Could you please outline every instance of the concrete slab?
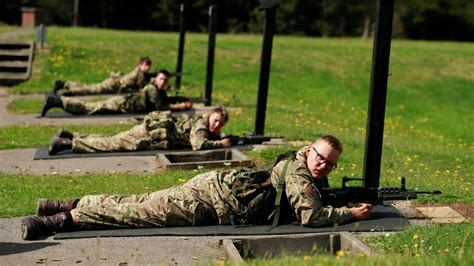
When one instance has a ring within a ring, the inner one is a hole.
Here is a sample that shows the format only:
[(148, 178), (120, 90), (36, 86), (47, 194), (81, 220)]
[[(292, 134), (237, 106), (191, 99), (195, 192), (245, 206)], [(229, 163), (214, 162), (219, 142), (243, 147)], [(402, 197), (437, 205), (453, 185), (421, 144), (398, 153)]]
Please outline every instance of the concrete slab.
[(51, 125), (55, 126), (66, 125), (97, 125), (128, 124), (132, 125), (138, 123), (134, 116), (126, 115), (108, 116), (107, 118), (90, 116), (84, 119), (78, 119), (71, 117), (66, 117), (59, 119), (42, 118), (39, 116), (40, 109), (37, 114), (25, 114), (19, 115), (9, 112), (7, 108), (9, 104), (13, 99), (30, 98), (32, 97), (42, 99), (44, 98), (44, 94), (37, 94), (25, 96), (26, 95), (10, 95), (6, 89), (0, 89), (0, 125), (4, 126), (11, 125)]
[(251, 166), (252, 164), (251, 158), (246, 155), (237, 149), (232, 148), (230, 149), (220, 149), (201, 151), (192, 151), (170, 152), (164, 152), (157, 155), (157, 162), (159, 166), (164, 169), (201, 169), (208, 168), (231, 167), (236, 167)]
[(411, 201), (405, 200), (403, 201), (393, 201), (392, 204), (395, 208), (397, 208), (404, 217), (410, 219), (424, 219), (425, 217), (418, 212), (412, 204)]
[(58, 160), (34, 160), (35, 148), (25, 148), (27, 149), (4, 150), (0, 150), (0, 168), (3, 172), (19, 174), (24, 173), (36, 175), (51, 175), (58, 174), (81, 175), (87, 173), (131, 173), (142, 174), (156, 172), (156, 156), (136, 156), (104, 157), (78, 158), (74, 158)]
[(223, 261), (227, 259), (225, 254), (219, 243), (221, 238), (215, 237), (143, 237), (123, 238), (119, 237), (65, 240), (58, 241), (51, 237), (37, 241), (25, 241), (21, 239), (20, 226), (21, 217), (15, 218), (0, 219), (0, 265), (32, 265), (37, 264), (60, 265), (72, 265), (76, 264), (83, 265), (142, 265), (153, 264), (176, 265), (190, 265), (200, 263)]
[(223, 240), (223, 246), (228, 257), (234, 261), (241, 262), (245, 259), (260, 258), (264, 258), (268, 259), (278, 257), (284, 255), (292, 255), (296, 256), (311, 255), (317, 253), (326, 253), (331, 255), (335, 255), (341, 252), (345, 254), (358, 255), (370, 255), (375, 253), (375, 252), (351, 234), (346, 232), (339, 233), (328, 233), (300, 236), (282, 236), (265, 238), (241, 239)]
[(428, 218), (434, 223), (443, 224), (458, 223), (465, 222), (466, 220), (463, 216), (452, 209), (452, 208), (444, 206), (446, 207), (416, 207), (416, 210), (420, 212), (423, 215)]

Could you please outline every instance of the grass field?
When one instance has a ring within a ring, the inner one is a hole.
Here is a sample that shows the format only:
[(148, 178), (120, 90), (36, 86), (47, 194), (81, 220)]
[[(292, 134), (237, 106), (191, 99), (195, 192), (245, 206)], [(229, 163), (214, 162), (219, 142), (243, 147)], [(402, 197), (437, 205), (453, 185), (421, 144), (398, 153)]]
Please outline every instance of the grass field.
[[(423, 197), (417, 203), (463, 203), (473, 206), (474, 136), (471, 131), (474, 118), (474, 45), (469, 43), (411, 41), (394, 40), (392, 44), (386, 113), (381, 186), (398, 186), (402, 176), (407, 177), (407, 187), (422, 189), (436, 188), (443, 191), (443, 195), (435, 198)], [(356, 39), (330, 39), (276, 36), (274, 40), (265, 134), (284, 135), (287, 139), (310, 141), (322, 134), (334, 134), (344, 142), (344, 151), (339, 166), (330, 179), (333, 186), (339, 186), (341, 176), (362, 176), (366, 120), (371, 63), (372, 41)], [(140, 56), (149, 55), (153, 61), (152, 69), (166, 68), (174, 71), (176, 60), (178, 33), (136, 32), (81, 28), (61, 28), (49, 27), (49, 43), (52, 49), (36, 54), (33, 75), (29, 81), (12, 88), (12, 92), (20, 94), (41, 93), (49, 91), (56, 79), (96, 82), (105, 79), (111, 71), (130, 71)], [(71, 189), (74, 197), (90, 192), (140, 193), (179, 183), (193, 176), (193, 172), (168, 172), (144, 176), (120, 175), (71, 177), (65, 176), (42, 177), (25, 175), (0, 174), (0, 190), (4, 196), (0, 200), (0, 217), (30, 214), (37, 197), (64, 198)], [(219, 34), (217, 38), (213, 97), (214, 103), (242, 108), (233, 112), (224, 132), (239, 134), (253, 131), (258, 82), (261, 36)], [(419, 229), (421, 233), (440, 232), (438, 242), (445, 243), (450, 252), (440, 253), (406, 254), (401, 250), (381, 249), (389, 252), (388, 258), (396, 264), (430, 264), (435, 261), (440, 265), (472, 263), (473, 226), (470, 222), (467, 226), (454, 228), (458, 235), (466, 237), (462, 254), (458, 252), (461, 244), (446, 241), (449, 237), (441, 234), (452, 227)], [(204, 92), (207, 45), (207, 36), (202, 34), (187, 34), (186, 41), (182, 95), (199, 96)], [(40, 126), (0, 126), (0, 149), (45, 146), (56, 128)], [(344, 257), (330, 262), (336, 264), (354, 263), (378, 265), (386, 263), (385, 256), (381, 258), (362, 258)], [(42, 103), (36, 100), (14, 102), (9, 108), (19, 113), (35, 112)], [(278, 265), (296, 261), (302, 265), (326, 264), (313, 258), (289, 258), (273, 261)], [(251, 153), (262, 161), (270, 161), (280, 150)], [(101, 127), (103, 134), (122, 131), (127, 125)], [(99, 128), (91, 126), (70, 127), (77, 131), (94, 132)], [(391, 236), (381, 241), (387, 243), (397, 238), (404, 239), (408, 236)], [(115, 186), (111, 191), (104, 185), (104, 178)], [(59, 184), (68, 183), (67, 190)], [(135, 185), (129, 187), (131, 178)], [(38, 179), (49, 181), (37, 183)]]

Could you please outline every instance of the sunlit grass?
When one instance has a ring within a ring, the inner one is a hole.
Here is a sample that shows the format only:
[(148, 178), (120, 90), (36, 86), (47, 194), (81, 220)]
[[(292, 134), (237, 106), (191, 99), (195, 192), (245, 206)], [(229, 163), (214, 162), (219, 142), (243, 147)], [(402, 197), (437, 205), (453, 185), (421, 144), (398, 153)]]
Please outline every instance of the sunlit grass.
[[(402, 175), (407, 178), (407, 187), (422, 189), (440, 189), (444, 194), (438, 197), (422, 197), (419, 202), (438, 202), (442, 203), (463, 202), (472, 204), (474, 200), (472, 195), (474, 136), (471, 132), (469, 121), (474, 121), (473, 88), (474, 48), (467, 43), (394, 40), (392, 44), (381, 176), (381, 186), (399, 186)], [(344, 153), (337, 169), (330, 178), (332, 186), (339, 186), (341, 176), (361, 177), (362, 173), (372, 46), (371, 40), (349, 39), (334, 39), (275, 36), (265, 130), (265, 134), (285, 136), (289, 140), (311, 141), (321, 134), (332, 134), (340, 137), (344, 144)], [(13, 92), (22, 93), (47, 92), (57, 78), (93, 82), (101, 81), (112, 71), (128, 71), (135, 65), (139, 56), (149, 55), (153, 61), (152, 70), (161, 68), (174, 69), (177, 50), (178, 33), (120, 31), (102, 29), (49, 27), (50, 51), (41, 52), (35, 59), (35, 72), (29, 81), (12, 88)], [(230, 113), (230, 122), (223, 131), (235, 134), (249, 133), (254, 127), (261, 40), (260, 35), (243, 35), (219, 34), (217, 38), (213, 97), (214, 103), (241, 108)], [(205, 78), (207, 43), (207, 35), (189, 33), (186, 37), (183, 84), (181, 95), (202, 96)], [(33, 127), (0, 127), (0, 148), (15, 148), (47, 145), (54, 128)], [(38, 112), (42, 100), (23, 99), (12, 102), (9, 108), (19, 113)], [(109, 133), (119, 132), (125, 126), (107, 126)], [(98, 127), (81, 126), (78, 131), (94, 132)]]
[(58, 128), (62, 128), (72, 132), (89, 133), (108, 135), (112, 135), (129, 129), (134, 126), (130, 124), (120, 124), (116, 125), (106, 125), (84, 126), (39, 126), (17, 125), (6, 126), (0, 128), (0, 149), (11, 149), (31, 147), (47, 146)]
[(42, 176), (37, 176), (18, 174), (13, 175), (0, 172), (0, 192), (2, 192), (2, 197), (0, 197), (0, 206), (2, 206), (0, 213), (0, 217), (20, 216), (34, 213), (37, 199), (42, 198), (64, 199), (75, 198), (79, 198), (85, 195), (104, 194), (141, 194), (146, 192), (158, 190), (170, 187), (173, 185), (183, 183), (198, 172), (172, 171), (165, 172), (146, 175), (137, 175), (114, 173), (116, 174), (108, 174), (100, 173), (77, 176), (56, 175)]

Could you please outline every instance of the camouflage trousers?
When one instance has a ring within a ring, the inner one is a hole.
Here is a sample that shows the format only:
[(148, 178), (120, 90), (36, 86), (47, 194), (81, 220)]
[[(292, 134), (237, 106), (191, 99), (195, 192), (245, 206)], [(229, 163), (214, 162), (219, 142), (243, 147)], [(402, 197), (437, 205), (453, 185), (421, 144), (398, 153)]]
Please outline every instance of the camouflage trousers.
[(63, 105), (63, 109), (67, 112), (76, 115), (84, 115), (103, 114), (126, 113), (128, 112), (127, 103), (126, 105), (127, 98), (124, 96), (115, 96), (103, 101), (93, 102), (86, 102), (75, 98), (62, 96), (61, 99)]
[(110, 152), (127, 151), (152, 150), (163, 149), (170, 149), (172, 143), (169, 139), (169, 130), (162, 128), (158, 128), (149, 132), (144, 124), (140, 124), (135, 126), (129, 130), (120, 133), (113, 136), (105, 136), (96, 134), (82, 135), (75, 133), (73, 140), (72, 150), (76, 153)]
[(119, 77), (111, 77), (101, 82), (93, 84), (86, 84), (78, 82), (70, 81), (66, 81), (64, 85), (64, 91), (70, 92), (74, 95), (102, 94), (112, 93), (116, 93), (120, 91), (121, 84)]
[(106, 228), (130, 228), (153, 227), (176, 226), (203, 225), (211, 225), (218, 224), (218, 218), (209, 196), (208, 189), (205, 182), (200, 182), (205, 180), (212, 172), (199, 175), (190, 180), (199, 179), (191, 185), (187, 183), (182, 185), (154, 192), (137, 195), (92, 195), (81, 198), (76, 208), (71, 211), (73, 217), (78, 230)]

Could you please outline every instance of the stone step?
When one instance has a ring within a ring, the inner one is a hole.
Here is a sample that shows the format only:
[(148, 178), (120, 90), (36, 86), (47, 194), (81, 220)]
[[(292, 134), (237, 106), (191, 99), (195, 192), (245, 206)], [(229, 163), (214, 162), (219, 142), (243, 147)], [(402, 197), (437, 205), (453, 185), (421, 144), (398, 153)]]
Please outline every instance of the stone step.
[(12, 50), (24, 49), (28, 50), (30, 48), (31, 44), (26, 42), (8, 42), (2, 41), (0, 44), (0, 50)]
[(0, 61), (24, 61), (28, 62), (30, 59), (29, 55), (20, 55), (4, 54), (0, 54)]
[(10, 50), (0, 49), (0, 55), (7, 55), (24, 56), (29, 56), (30, 52), (30, 50), (28, 49), (20, 49)]
[(28, 70), (29, 65), (28, 61), (0, 61), (0, 73), (3, 72), (26, 73)]
[(0, 61), (0, 68), (3, 67), (8, 67), (17, 68), (28, 67), (29, 65), (27, 61)]
[(28, 74), (26, 73), (20, 73), (4, 72), (0, 72), (0, 81), (3, 80), (24, 80), (28, 78)]
[(0, 41), (0, 84), (14, 84), (28, 79), (31, 73), (32, 61), (33, 60), (34, 44), (33, 42), (10, 42)]

